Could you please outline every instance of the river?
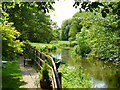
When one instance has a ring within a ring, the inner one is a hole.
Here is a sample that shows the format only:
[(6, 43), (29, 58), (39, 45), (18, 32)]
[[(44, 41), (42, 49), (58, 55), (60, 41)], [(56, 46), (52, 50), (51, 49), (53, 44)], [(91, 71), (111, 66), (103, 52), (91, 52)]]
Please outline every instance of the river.
[(92, 78), (91, 81), (92, 82), (94, 87), (101, 88), (120, 88), (120, 70), (119, 70), (115, 68), (111, 65), (112, 63), (113, 62), (103, 63), (105, 62), (101, 60), (87, 59), (82, 59), (82, 60), (79, 58), (73, 58), (71, 55), (72, 49), (59, 49), (57, 50), (51, 54), (54, 57), (58, 59), (62, 60), (71, 67), (74, 67), (78, 65), (81, 65), (83, 70), (86, 72), (84, 73), (89, 73)]

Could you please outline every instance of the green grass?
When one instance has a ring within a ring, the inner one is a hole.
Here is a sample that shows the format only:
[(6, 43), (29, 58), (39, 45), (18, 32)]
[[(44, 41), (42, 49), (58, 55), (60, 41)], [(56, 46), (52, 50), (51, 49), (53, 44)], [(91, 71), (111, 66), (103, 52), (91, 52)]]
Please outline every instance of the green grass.
[(85, 74), (80, 68), (82, 68), (80, 66), (78, 67), (73, 68), (68, 66), (69, 65), (63, 64), (62, 63), (58, 69), (58, 71), (62, 73), (62, 87), (65, 88), (93, 88), (91, 82), (90, 81), (91, 79), (88, 73)]
[(52, 42), (48, 44), (46, 43), (29, 43), (34, 47), (35, 47), (39, 50), (43, 50), (47, 51), (45, 49), (55, 50), (53, 49), (54, 47), (58, 48), (65, 47), (69, 47), (69, 43), (70, 45), (69, 41), (50, 41)]
[(35, 47), (39, 49), (42, 47), (44, 48), (46, 46), (52, 47), (52, 44), (40, 43), (29, 43), (34, 47)]
[(11, 62), (10, 60), (8, 63), (4, 64), (4, 67), (6, 67), (2, 69), (2, 86), (3, 90), (5, 88), (25, 88), (25, 81), (24, 83), (22, 75), (19, 65), (17, 61)]

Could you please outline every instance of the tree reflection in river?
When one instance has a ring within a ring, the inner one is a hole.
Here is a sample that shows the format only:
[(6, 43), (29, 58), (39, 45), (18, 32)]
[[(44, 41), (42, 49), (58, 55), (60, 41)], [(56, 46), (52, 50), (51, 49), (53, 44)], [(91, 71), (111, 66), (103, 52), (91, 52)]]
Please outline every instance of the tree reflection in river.
[(65, 60), (63, 61), (71, 66), (74, 66), (81, 65), (83, 70), (87, 73), (89, 73), (90, 74), (92, 78), (91, 82), (94, 82), (96, 86), (96, 87), (101, 88), (120, 88), (120, 69), (116, 69), (115, 67), (110, 64), (112, 64), (111, 62), (105, 63), (103, 62), (105, 61), (94, 59), (83, 59), (81, 60), (80, 58), (76, 57), (72, 57), (71, 55), (72, 49), (61, 49), (57, 50), (54, 54), (53, 52), (52, 56), (58, 59)]

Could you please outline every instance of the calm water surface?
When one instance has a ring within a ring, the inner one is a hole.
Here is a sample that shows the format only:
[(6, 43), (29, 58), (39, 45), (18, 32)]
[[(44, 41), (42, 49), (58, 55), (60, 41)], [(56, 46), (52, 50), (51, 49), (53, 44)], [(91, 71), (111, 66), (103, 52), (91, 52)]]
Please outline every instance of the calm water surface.
[(111, 62), (107, 63), (105, 63), (101, 60), (92, 60), (88, 59), (90, 60), (82, 59), (82, 60), (78, 58), (73, 58), (71, 55), (72, 49), (58, 49), (56, 52), (52, 53), (52, 56), (58, 59), (64, 60), (63, 61), (67, 64), (69, 64), (69, 66), (74, 68), (77, 65), (81, 65), (83, 70), (88, 73), (89, 73), (92, 79), (91, 80), (92, 83), (94, 83), (93, 86), (100, 88), (120, 88), (120, 70), (116, 69), (113, 70), (113, 68), (108, 68), (111, 66)]

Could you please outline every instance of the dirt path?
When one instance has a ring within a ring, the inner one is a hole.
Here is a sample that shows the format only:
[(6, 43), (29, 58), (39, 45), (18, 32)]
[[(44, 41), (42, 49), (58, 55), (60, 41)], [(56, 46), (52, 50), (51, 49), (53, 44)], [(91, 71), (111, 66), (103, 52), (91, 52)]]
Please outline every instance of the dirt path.
[[(27, 88), (38, 88), (36, 87), (40, 88), (40, 85), (38, 80), (39, 78), (39, 74), (38, 76), (37, 72), (33, 69), (34, 68), (29, 65), (26, 65), (24, 68), (24, 64), (23, 61), (24, 63), (23, 59), (24, 60), (23, 56), (20, 56), (18, 62), (19, 60), (20, 67), (23, 77), (24, 82), (26, 83), (25, 86)], [(38, 85), (38, 86), (37, 87), (37, 85)]]

